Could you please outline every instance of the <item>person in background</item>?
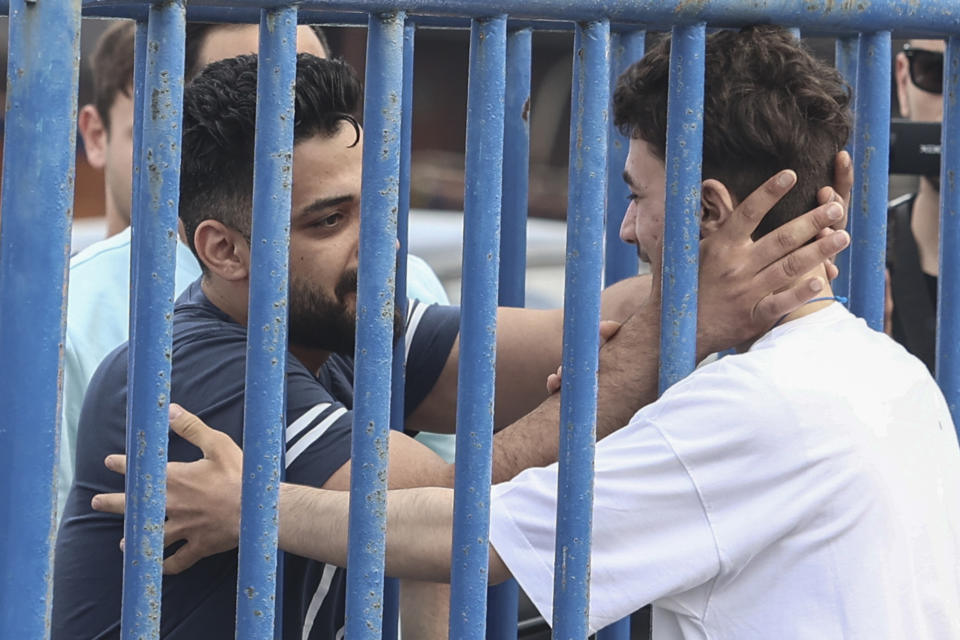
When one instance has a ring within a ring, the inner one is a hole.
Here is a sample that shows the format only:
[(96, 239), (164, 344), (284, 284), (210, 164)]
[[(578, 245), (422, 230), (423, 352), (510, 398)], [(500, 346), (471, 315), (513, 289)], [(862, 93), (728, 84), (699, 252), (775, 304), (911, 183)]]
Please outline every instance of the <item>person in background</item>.
[[(888, 309), (892, 305), (888, 332), (926, 365), (932, 373), (935, 366), (939, 228), (940, 192), (940, 175), (920, 176), (917, 190), (891, 201), (888, 213), (889, 235), (887, 263), (889, 272)], [(941, 122), (943, 113), (943, 99), (942, 95), (944, 40), (911, 40), (895, 58), (895, 79), (900, 112), (903, 117), (916, 122)]]

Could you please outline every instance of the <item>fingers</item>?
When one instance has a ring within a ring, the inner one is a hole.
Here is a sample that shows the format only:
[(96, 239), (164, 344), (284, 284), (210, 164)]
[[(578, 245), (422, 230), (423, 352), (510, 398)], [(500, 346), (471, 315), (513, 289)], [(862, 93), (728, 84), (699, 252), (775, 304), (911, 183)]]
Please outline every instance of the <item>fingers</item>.
[(796, 174), (791, 170), (785, 170), (778, 173), (769, 179), (754, 191), (736, 207), (727, 224), (723, 225), (719, 233), (723, 233), (733, 239), (749, 237), (757, 227), (763, 218), (795, 184), (797, 180)]
[(198, 561), (205, 557), (195, 544), (188, 541), (173, 554), (164, 560), (163, 565), (163, 574), (172, 575), (178, 574), (194, 565)]
[(215, 458), (218, 451), (218, 447), (222, 444), (224, 434), (207, 426), (203, 421), (177, 404), (171, 403), (169, 408), (170, 424), (171, 430), (192, 444), (200, 448), (206, 458)]
[(91, 501), (91, 506), (94, 510), (108, 513), (124, 515), (125, 505), (125, 493), (112, 493), (110, 494), (99, 494), (94, 496)]
[[(828, 258), (824, 263), (825, 268), (828, 281), (832, 281), (838, 277), (839, 273), (839, 269), (835, 264), (833, 258)], [(823, 229), (816, 236), (818, 239), (823, 238), (831, 234), (836, 232), (836, 230), (830, 227)]]
[(754, 316), (758, 323), (767, 327), (771, 326), (784, 316), (794, 311), (813, 297), (817, 296), (824, 288), (824, 281), (818, 277), (813, 277), (805, 280), (781, 292), (768, 295), (759, 302), (754, 310)]
[(826, 204), (833, 201), (837, 202), (844, 207), (844, 214), (841, 219), (831, 225), (835, 229), (840, 230), (846, 228), (849, 205), (853, 182), (853, 174), (852, 163), (848, 152), (842, 151), (835, 156), (834, 175), (834, 184), (829, 187), (823, 187), (817, 193), (817, 200), (819, 204)]
[(122, 474), (126, 474), (126, 456), (119, 454), (113, 454), (106, 457), (104, 462), (105, 466), (110, 470), (116, 473)]
[[(770, 291), (778, 291), (783, 288), (796, 284), (796, 280), (830, 258), (849, 244), (850, 236), (844, 231), (839, 231), (821, 238), (812, 243), (793, 252), (765, 268), (758, 276), (763, 287)], [(798, 283), (801, 287), (810, 281), (806, 280), (802, 283)], [(798, 306), (807, 299), (798, 300)], [(820, 289), (813, 292), (817, 293)]]
[(546, 385), (548, 396), (559, 391), (562, 385), (562, 366), (557, 368), (557, 372), (548, 376)]
[(845, 150), (839, 152), (836, 156), (833, 189), (845, 205), (849, 204), (854, 179), (852, 163), (849, 153)]
[[(840, 220), (843, 215), (843, 208), (837, 203), (831, 202), (806, 213), (775, 229), (756, 241), (753, 259), (757, 260), (758, 271), (795, 251), (814, 238), (824, 229)], [(825, 254), (823, 259), (833, 256), (843, 248), (849, 240), (849, 236), (844, 232), (839, 232), (825, 236), (816, 242), (824, 249), (835, 247), (837, 248)], [(812, 263), (806, 270), (795, 273), (794, 278), (816, 265)]]
[(599, 326), (599, 332), (601, 344), (611, 339), (619, 330), (621, 326), (621, 323), (610, 320), (601, 320)]

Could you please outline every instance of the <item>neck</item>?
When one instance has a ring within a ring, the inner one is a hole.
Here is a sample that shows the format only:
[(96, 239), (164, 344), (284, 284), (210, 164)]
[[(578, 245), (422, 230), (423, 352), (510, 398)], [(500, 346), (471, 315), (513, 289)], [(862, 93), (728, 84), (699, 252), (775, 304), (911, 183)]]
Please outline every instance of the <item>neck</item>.
[(308, 370), (315, 374), (331, 355), (330, 352), (318, 349), (290, 343), (289, 348), (290, 353), (296, 357)]
[(921, 177), (916, 199), (914, 201), (911, 219), (911, 229), (917, 245), (921, 268), (923, 272), (934, 276), (938, 275), (939, 215), (940, 193), (929, 178)]
[[(804, 275), (800, 280), (804, 280), (818, 276), (828, 284), (819, 292), (810, 296), (809, 300), (790, 313), (781, 318), (774, 326), (780, 326), (790, 322), (817, 312), (836, 302), (835, 295), (829, 283), (825, 270), (821, 265)], [(737, 352), (746, 352), (761, 336), (757, 337), (736, 347)]]
[(130, 219), (120, 215), (116, 208), (113, 204), (108, 192), (105, 209), (104, 216), (106, 224), (106, 237), (111, 237), (121, 232), (125, 229), (130, 226)]
[[(243, 326), (247, 326), (248, 314), (247, 282), (241, 286), (237, 283), (218, 281), (215, 276), (205, 275), (201, 282), (202, 290), (210, 302), (237, 323)], [(308, 370), (315, 373), (331, 355), (327, 351), (295, 344), (288, 341), (288, 349)]]

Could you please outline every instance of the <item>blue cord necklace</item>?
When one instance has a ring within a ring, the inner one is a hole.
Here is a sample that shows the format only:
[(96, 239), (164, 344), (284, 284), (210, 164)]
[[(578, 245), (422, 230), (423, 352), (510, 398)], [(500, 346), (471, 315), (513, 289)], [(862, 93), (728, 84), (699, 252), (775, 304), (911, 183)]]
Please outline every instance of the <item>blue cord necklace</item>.
[[(843, 296), (826, 296), (824, 297), (819, 297), (808, 300), (801, 306), (821, 301), (826, 301), (831, 300), (839, 302), (842, 304), (846, 305), (848, 301), (848, 298)], [(772, 326), (775, 327), (780, 325), (789, 314), (789, 312), (780, 317), (778, 321)]]

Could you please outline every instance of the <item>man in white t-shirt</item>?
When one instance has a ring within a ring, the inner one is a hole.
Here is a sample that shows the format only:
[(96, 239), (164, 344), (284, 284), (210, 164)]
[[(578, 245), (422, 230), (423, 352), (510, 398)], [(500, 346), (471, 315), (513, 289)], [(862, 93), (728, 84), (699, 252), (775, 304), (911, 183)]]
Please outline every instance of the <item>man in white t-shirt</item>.
[[(940, 391), (922, 363), (849, 312), (826, 290), (736, 354), (701, 368), (636, 414), (628, 425), (597, 444), (589, 623), (598, 629), (651, 602), (655, 638), (960, 638), (960, 451), (951, 417)], [(706, 238), (730, 224), (732, 207), (772, 165), (796, 167), (799, 185), (764, 219), (757, 234), (801, 213), (850, 132), (849, 94), (838, 73), (815, 60), (784, 29), (759, 27), (710, 35), (707, 42), (701, 233)], [(653, 50), (619, 79), (614, 101), (615, 121), (632, 138), (624, 174), (632, 200), (620, 233), (660, 272), (665, 187), (664, 150), (669, 40)], [(490, 541), (502, 561), (547, 618), (551, 618), (557, 474), (556, 466), (530, 470), (493, 490)]]
[[(652, 602), (655, 638), (960, 638), (960, 453), (953, 423), (942, 395), (922, 363), (845, 310), (825, 287), (806, 303), (740, 346), (741, 353), (701, 367), (597, 445), (589, 621), (596, 630)], [(797, 166), (798, 186), (773, 209), (756, 234), (796, 217), (817, 197), (817, 186), (835, 172), (834, 159), (850, 132), (849, 93), (838, 74), (811, 57), (788, 32), (771, 26), (714, 34), (707, 39), (701, 232), (706, 251), (737, 251), (734, 239), (746, 226), (736, 209), (769, 166)], [(616, 122), (632, 138), (624, 174), (632, 199), (621, 233), (660, 274), (665, 192), (664, 158), (669, 41), (663, 42), (620, 78), (614, 102)], [(491, 582), (514, 576), (544, 616), (551, 620), (558, 468), (554, 465), (529, 469), (494, 489), (491, 501)], [(447, 488), (391, 491), (388, 510), (387, 572), (393, 575), (441, 581), (449, 577), (453, 494)], [(171, 470), (171, 503), (198, 498), (234, 541), (239, 510), (237, 498), (239, 451), (187, 413), (173, 418), (173, 429), (205, 450), (205, 466), (220, 469), (215, 483), (198, 468)], [(280, 546), (297, 554), (342, 564), (346, 559), (347, 497), (336, 493), (285, 485), (281, 490)], [(727, 279), (702, 275), (701, 301), (736, 296), (734, 267)], [(119, 496), (98, 496), (94, 506), (117, 510)], [(177, 537), (193, 538), (195, 532), (180, 528)]]

